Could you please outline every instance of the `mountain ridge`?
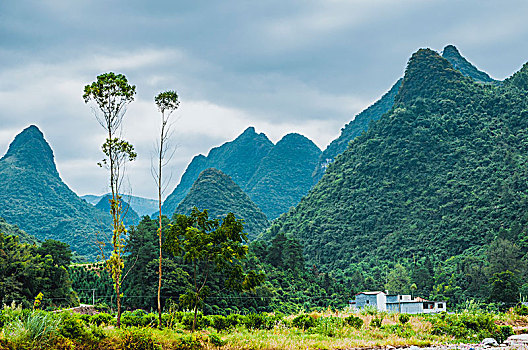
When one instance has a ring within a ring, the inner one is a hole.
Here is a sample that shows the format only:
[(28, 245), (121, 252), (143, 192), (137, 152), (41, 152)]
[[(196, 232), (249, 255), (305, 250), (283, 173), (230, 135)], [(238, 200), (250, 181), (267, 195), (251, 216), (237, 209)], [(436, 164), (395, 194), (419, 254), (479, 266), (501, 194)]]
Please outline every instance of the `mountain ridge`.
[[(36, 126), (32, 125), (24, 130), (15, 137), (7, 152), (0, 160), (0, 189), (0, 214), (5, 220), (41, 240), (52, 238), (66, 242), (78, 253), (93, 258), (97, 255), (98, 251), (94, 245), (95, 237), (95, 232), (105, 232), (106, 228), (110, 221), (110, 216), (102, 213), (92, 206), (81, 199), (62, 181), (55, 165), (52, 149), (45, 139), (43, 134)], [(88, 238), (94, 233), (93, 239)]]
[(201, 210), (207, 209), (210, 218), (223, 218), (230, 212), (234, 213), (236, 218), (244, 220), (244, 232), (248, 233), (248, 238), (252, 239), (256, 237), (269, 226), (269, 222), (266, 216), (261, 210), (239, 186), (227, 175), (218, 169), (208, 168), (201, 173), (184, 199), (178, 206), (175, 213), (189, 215), (193, 207), (197, 207)]
[(330, 165), (322, 178), (297, 206), (276, 220), (263, 237), (270, 238), (280, 234), (291, 234), (302, 241), (306, 260), (324, 271), (347, 268), (352, 264), (368, 261), (377, 266), (380, 260), (411, 259), (429, 256), (442, 260), (485, 246), (493, 240), (499, 230), (516, 228), (515, 239), (526, 251), (528, 239), (528, 184), (523, 180), (527, 175), (524, 165), (528, 160), (528, 114), (528, 101), (522, 98), (528, 89), (528, 65), (500, 85), (480, 83), (466, 77), (437, 53), (429, 49), (421, 49), (411, 56), (394, 107), (364, 133), (352, 141), (347, 149)]

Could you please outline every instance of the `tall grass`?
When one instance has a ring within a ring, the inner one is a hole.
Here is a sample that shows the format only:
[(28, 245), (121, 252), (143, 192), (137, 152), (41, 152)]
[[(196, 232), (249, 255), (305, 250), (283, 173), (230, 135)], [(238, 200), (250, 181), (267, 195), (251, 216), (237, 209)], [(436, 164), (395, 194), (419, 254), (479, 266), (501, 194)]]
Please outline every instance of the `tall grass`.
[(9, 344), (15, 348), (21, 348), (25, 346), (31, 346), (37, 344), (37, 343), (44, 346), (53, 340), (58, 331), (61, 319), (53, 314), (40, 311), (33, 311), (27, 314), (22, 313), (17, 317), (15, 317), (7, 322), (4, 326), (2, 332), (2, 337), (7, 340)]

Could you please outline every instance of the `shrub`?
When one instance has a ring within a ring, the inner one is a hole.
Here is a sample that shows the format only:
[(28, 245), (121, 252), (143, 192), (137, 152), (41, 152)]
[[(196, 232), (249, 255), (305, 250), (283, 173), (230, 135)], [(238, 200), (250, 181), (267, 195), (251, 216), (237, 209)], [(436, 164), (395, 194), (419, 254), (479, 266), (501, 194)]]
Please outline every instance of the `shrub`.
[(432, 334), (437, 335), (450, 335), (460, 339), (473, 340), (477, 339), (481, 340), (488, 337), (495, 337), (498, 331), (497, 327), (494, 323), (494, 316), (491, 314), (483, 312), (464, 312), (460, 314), (453, 314), (441, 313), (430, 318), (433, 325)]
[(251, 313), (247, 315), (246, 316), (244, 322), (245, 326), (249, 329), (271, 329), (273, 328), (275, 323), (275, 319), (272, 317), (268, 317), (266, 314), (262, 313), (256, 314), (258, 313)]
[[(191, 312), (181, 313), (181, 322), (185, 329), (190, 330), (192, 329), (194, 318), (194, 313)], [(202, 329), (208, 325), (207, 320), (207, 319), (203, 317), (202, 313), (198, 312), (196, 317), (196, 330), (198, 330)]]
[(45, 345), (54, 340), (57, 334), (60, 318), (56, 317), (53, 314), (42, 311), (30, 311), (29, 313), (21, 312), (20, 316), (13, 319), (6, 324), (3, 330), (5, 339), (8, 339), (10, 344), (15, 348), (24, 348), (24, 344), (34, 344), (38, 342), (41, 345)]
[(227, 329), (229, 326), (228, 320), (224, 316), (218, 315), (211, 315), (213, 316), (208, 316), (209, 323), (215, 330), (220, 331)]
[(496, 332), (494, 337), (497, 341), (498, 343), (502, 343), (510, 336), (514, 334), (513, 327), (509, 325), (502, 325), (498, 327), (497, 332)]
[(400, 323), (402, 324), (406, 324), (410, 319), (410, 315), (408, 314), (399, 314), (398, 318)]
[(238, 314), (231, 314), (226, 317), (226, 321), (228, 325), (229, 328), (234, 328), (240, 324), (243, 324), (244, 322), (244, 317)]
[(220, 347), (226, 344), (226, 342), (221, 339), (217, 334), (213, 333), (209, 334), (209, 339), (208, 339), (211, 344), (215, 346)]
[(115, 318), (111, 315), (103, 312), (103, 313), (96, 314), (91, 316), (90, 319), (90, 323), (92, 323), (98, 326), (103, 325), (101, 324), (109, 325), (113, 323), (114, 319)]
[(88, 338), (89, 334), (86, 329), (80, 315), (67, 312), (61, 314), (61, 320), (58, 329), (60, 335), (66, 338), (73, 340), (83, 340)]
[(171, 344), (171, 349), (178, 350), (193, 350), (199, 349), (203, 348), (199, 340), (193, 335), (189, 334), (190, 335), (184, 335)]
[(370, 322), (369, 326), (372, 328), (381, 328), (383, 320), (383, 317), (381, 316), (375, 316)]
[(528, 307), (525, 305), (521, 304), (517, 306), (512, 311), (518, 315), (523, 316), (528, 316)]
[(152, 337), (150, 329), (146, 328), (138, 328), (132, 327), (124, 331), (122, 335), (123, 349), (126, 350), (152, 350), (156, 349), (156, 345)]
[(344, 324), (344, 320), (339, 317), (329, 316), (331, 317), (321, 317), (317, 320), (316, 327), (311, 328), (311, 332), (331, 337), (334, 337), (343, 333)]
[(356, 329), (360, 329), (363, 326), (364, 322), (361, 318), (353, 315), (351, 315), (345, 318), (345, 322), (352, 327)]
[(304, 330), (306, 330), (316, 325), (316, 319), (307, 314), (301, 314), (297, 316), (292, 320), (292, 324), (294, 327), (301, 328)]

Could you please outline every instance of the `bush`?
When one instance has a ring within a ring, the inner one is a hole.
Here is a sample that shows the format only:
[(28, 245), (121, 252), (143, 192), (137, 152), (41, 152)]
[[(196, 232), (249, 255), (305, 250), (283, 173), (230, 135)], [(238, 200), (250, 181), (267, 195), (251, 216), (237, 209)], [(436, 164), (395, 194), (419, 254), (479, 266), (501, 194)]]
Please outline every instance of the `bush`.
[(220, 347), (226, 344), (226, 342), (221, 339), (217, 334), (213, 333), (209, 334), (209, 339), (208, 339), (211, 344), (215, 346)]
[(513, 309), (513, 312), (520, 316), (528, 316), (528, 307), (525, 305), (521, 304), (517, 306)]
[[(192, 329), (194, 318), (194, 313), (190, 312), (185, 312), (187, 313), (181, 313), (181, 322), (185, 329), (190, 330)], [(206, 318), (204, 318), (201, 312), (198, 312), (196, 318), (196, 325), (195, 330), (199, 330), (204, 328), (208, 326), (208, 323)]]
[(3, 331), (4, 336), (12, 347), (17, 349), (24, 348), (25, 344), (34, 344), (38, 342), (41, 345), (45, 345), (54, 340), (57, 336), (60, 320), (61, 319), (50, 313), (42, 311), (34, 311), (28, 310), (28, 312), (21, 312), (19, 316), (12, 319), (4, 326)]
[(481, 340), (488, 337), (493, 337), (497, 336), (498, 329), (494, 322), (494, 316), (491, 314), (483, 312), (464, 312), (460, 314), (451, 314), (443, 313), (435, 315), (430, 318), (433, 325), (432, 334), (437, 335), (450, 335), (460, 339), (471, 340)]
[(189, 334), (190, 335), (184, 335), (171, 344), (171, 349), (178, 350), (193, 350), (199, 349), (203, 348), (199, 340), (193, 335)]
[(234, 328), (240, 324), (243, 324), (244, 322), (244, 317), (238, 314), (231, 314), (226, 317), (226, 321), (228, 325), (229, 328)]
[(213, 316), (208, 316), (208, 321), (209, 323), (215, 330), (220, 331), (224, 330), (229, 328), (229, 324), (227, 318), (223, 316), (219, 315), (211, 315)]
[(251, 329), (263, 329), (268, 330), (274, 327), (276, 321), (274, 317), (270, 317), (263, 313), (251, 313), (245, 316), (244, 325), (245, 323), (246, 328)]
[(113, 323), (115, 318), (111, 315), (107, 313), (100, 313), (98, 314), (92, 315), (89, 322), (94, 324), (98, 326), (101, 326), (102, 324), (109, 325)]
[(301, 314), (297, 316), (291, 321), (293, 326), (301, 329), (306, 330), (316, 325), (316, 319), (307, 314)]
[(363, 326), (364, 322), (361, 318), (353, 315), (351, 315), (345, 318), (345, 322), (350, 326), (356, 329), (360, 329)]
[(61, 314), (61, 319), (58, 330), (59, 334), (65, 338), (73, 340), (85, 340), (89, 338), (89, 334), (86, 329), (80, 315), (67, 312)]
[(370, 322), (369, 326), (372, 328), (381, 328), (383, 320), (383, 317), (381, 316), (375, 316)]
[(410, 315), (408, 314), (399, 314), (398, 318), (400, 323), (402, 324), (406, 324), (410, 319)]
[(403, 324), (394, 324), (392, 325), (385, 325), (381, 326), (381, 329), (387, 331), (388, 333), (396, 335), (405, 338), (410, 338), (416, 335), (412, 328), (407, 326)]
[(122, 335), (123, 347), (124, 350), (152, 350), (156, 349), (156, 345), (153, 339), (150, 329), (144, 328), (138, 328), (132, 327), (124, 331)]
[(509, 325), (503, 325), (498, 327), (497, 332), (496, 332), (494, 337), (497, 341), (498, 343), (502, 343), (510, 336), (514, 334), (513, 327)]
[(321, 317), (317, 320), (316, 327), (310, 329), (311, 332), (331, 337), (334, 337), (344, 333), (344, 320), (339, 317), (329, 316), (331, 317)]

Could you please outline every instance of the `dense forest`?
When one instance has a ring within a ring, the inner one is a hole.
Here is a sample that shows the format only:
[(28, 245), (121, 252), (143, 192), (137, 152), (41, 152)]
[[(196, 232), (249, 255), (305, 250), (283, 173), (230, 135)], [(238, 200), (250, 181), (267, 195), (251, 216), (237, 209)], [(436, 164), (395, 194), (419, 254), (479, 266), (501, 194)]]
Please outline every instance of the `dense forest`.
[(312, 186), (311, 175), (321, 151), (312, 141), (299, 134), (286, 134), (275, 146), (263, 133), (257, 134), (253, 127), (249, 127), (234, 140), (212, 149), (207, 156), (199, 155), (194, 157), (184, 173), (179, 183), (163, 204), (163, 213), (171, 217), (179, 203), (183, 200), (202, 171), (208, 168), (215, 168), (230, 176), (235, 183), (251, 198), (270, 220), (274, 219), (291, 207), (296, 205)]
[[(393, 109), (369, 127), (368, 131), (352, 141), (348, 149), (331, 164), (321, 180), (297, 207), (274, 222), (269, 233), (269, 238), (281, 232), (292, 234), (302, 242), (306, 261), (325, 271), (352, 275), (359, 271), (365, 278), (372, 277), (379, 288), (388, 284), (391, 274), (412, 275), (420, 267), (428, 282), (403, 278), (426, 289), (432, 296), (450, 298), (455, 302), (461, 302), (457, 293), (467, 295), (473, 292), (463, 284), (476, 286), (483, 281), (493, 282), (501, 273), (512, 272), (517, 287), (525, 282), (523, 260), (518, 259), (528, 251), (525, 242), (527, 184), (525, 180), (527, 113), (528, 105), (526, 100), (528, 65), (500, 85), (477, 83), (454, 69), (451, 63), (432, 50), (422, 49), (411, 57)], [(503, 263), (498, 271), (492, 265), (495, 247), (505, 246), (517, 256)], [(490, 293), (485, 284), (474, 296), (484, 297)], [(394, 263), (402, 263), (404, 269), (396, 268)]]
[(207, 209), (210, 217), (215, 218), (221, 218), (226, 216), (229, 212), (234, 213), (236, 217), (243, 220), (245, 232), (248, 234), (248, 238), (252, 239), (256, 237), (269, 227), (270, 224), (267, 218), (261, 210), (237, 184), (227, 175), (217, 169), (209, 168), (202, 172), (187, 195), (180, 203), (176, 209), (175, 214), (183, 214), (188, 215), (194, 206), (201, 210)]

